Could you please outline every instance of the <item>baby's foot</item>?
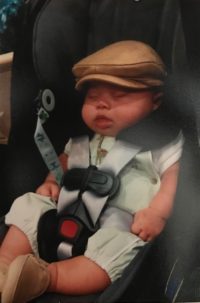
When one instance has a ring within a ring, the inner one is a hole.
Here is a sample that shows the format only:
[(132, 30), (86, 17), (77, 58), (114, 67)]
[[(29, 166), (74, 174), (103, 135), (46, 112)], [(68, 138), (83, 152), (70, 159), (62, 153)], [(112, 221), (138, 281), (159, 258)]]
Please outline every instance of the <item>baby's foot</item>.
[(50, 281), (50, 276), (49, 272), (47, 268), (48, 264), (42, 260), (35, 258), (33, 255), (29, 254), (27, 255), (23, 255), (19, 256), (10, 264), (1, 297), (1, 303), (24, 303), (29, 301), (39, 296), (46, 291)]

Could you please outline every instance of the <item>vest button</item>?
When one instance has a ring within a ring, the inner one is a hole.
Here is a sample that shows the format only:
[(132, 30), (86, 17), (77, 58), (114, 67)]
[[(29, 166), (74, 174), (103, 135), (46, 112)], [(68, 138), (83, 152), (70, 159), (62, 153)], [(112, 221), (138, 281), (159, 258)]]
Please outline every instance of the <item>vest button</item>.
[(151, 181), (152, 184), (157, 184), (157, 182), (158, 182), (156, 178), (152, 178)]

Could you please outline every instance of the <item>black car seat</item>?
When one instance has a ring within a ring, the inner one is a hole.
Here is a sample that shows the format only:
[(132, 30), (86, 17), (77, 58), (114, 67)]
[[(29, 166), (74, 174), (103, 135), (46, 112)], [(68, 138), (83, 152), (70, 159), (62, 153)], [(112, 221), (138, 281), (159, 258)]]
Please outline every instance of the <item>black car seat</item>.
[[(14, 51), (14, 57), (12, 73), (11, 108), (11, 129), (8, 146), (2, 162), (3, 177), (1, 190), (3, 199), (3, 214), (8, 210), (14, 198), (28, 191), (34, 191), (43, 180), (48, 171), (35, 145), (33, 137), (37, 116), (37, 97), (40, 89), (51, 88), (56, 97), (56, 108), (46, 126), (46, 130), (57, 152), (61, 152), (68, 137), (86, 132), (80, 118), (80, 98), (74, 90), (74, 80), (71, 73), (71, 68), (75, 62), (86, 55), (114, 41), (131, 39), (140, 40), (148, 43), (159, 52), (167, 66), (169, 72), (173, 72), (185, 64), (184, 42), (182, 36), (178, 1), (172, 0), (126, 0), (122, 1), (118, 0), (68, 0), (64, 1), (58, 0), (30, 0), (24, 7), (23, 24), (20, 28)], [(114, 302), (124, 297), (125, 302), (141, 301), (142, 296), (144, 300), (146, 295), (135, 288), (133, 293), (129, 287), (129, 294), (124, 294), (128, 284), (136, 277), (142, 265), (144, 269), (142, 276), (144, 282), (145, 273), (150, 271), (144, 260), (149, 260), (151, 255), (155, 256), (155, 250), (150, 243), (133, 262), (132, 267), (128, 267), (125, 271), (122, 279), (113, 284), (104, 293), (83, 297), (71, 297), (49, 294), (38, 298), (35, 302), (72, 302)], [(147, 294), (151, 296), (151, 286), (148, 273), (145, 285), (148, 289)], [(158, 287), (154, 295), (159, 297)]]
[(171, 227), (171, 239), (174, 238), (173, 247), (174, 252), (173, 256), (176, 257), (172, 263), (168, 281), (166, 287), (166, 295), (170, 302), (200, 302), (200, 249), (199, 234), (200, 226), (199, 221), (200, 205), (199, 201), (200, 193), (199, 181), (200, 177), (199, 129), (200, 121), (199, 110), (200, 106), (199, 99), (200, 95), (199, 84), (200, 60), (200, 48), (199, 29), (200, 23), (199, 19), (200, 5), (198, 1), (192, 0), (181, 0), (180, 5), (185, 42), (188, 65), (187, 71), (184, 69), (176, 75), (176, 80), (177, 87), (173, 86), (174, 88), (171, 92), (178, 103), (183, 104), (181, 117), (183, 130), (185, 135), (185, 146), (181, 164), (180, 178), (177, 193), (177, 200), (174, 218), (174, 223)]

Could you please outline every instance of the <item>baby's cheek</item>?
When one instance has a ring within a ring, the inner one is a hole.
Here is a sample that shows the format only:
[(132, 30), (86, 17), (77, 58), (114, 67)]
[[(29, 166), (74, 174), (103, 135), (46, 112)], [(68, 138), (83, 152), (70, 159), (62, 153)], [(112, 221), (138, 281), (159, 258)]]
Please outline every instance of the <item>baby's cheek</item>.
[(84, 106), (83, 104), (82, 111), (82, 118), (83, 120), (86, 124), (90, 121), (93, 114), (92, 114), (93, 112), (92, 107), (86, 104)]

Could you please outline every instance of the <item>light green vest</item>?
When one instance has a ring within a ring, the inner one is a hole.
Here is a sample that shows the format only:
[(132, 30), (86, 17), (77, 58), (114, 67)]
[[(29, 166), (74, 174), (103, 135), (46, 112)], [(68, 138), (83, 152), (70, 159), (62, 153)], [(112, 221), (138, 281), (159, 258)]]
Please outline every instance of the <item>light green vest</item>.
[[(158, 191), (160, 187), (160, 178), (159, 174), (155, 171), (151, 150), (146, 152), (142, 152), (137, 154), (133, 160), (127, 165), (123, 168), (120, 174), (121, 185), (118, 194), (114, 198), (109, 201), (109, 205), (111, 205), (127, 211), (133, 214), (140, 209), (144, 208), (148, 206), (151, 200)], [(106, 155), (105, 151), (109, 152), (115, 141), (115, 139), (111, 137), (105, 137), (102, 141), (100, 136), (96, 135), (92, 140), (90, 144), (91, 156), (91, 164), (97, 165), (97, 160), (99, 153), (99, 148), (103, 151), (100, 163)]]

